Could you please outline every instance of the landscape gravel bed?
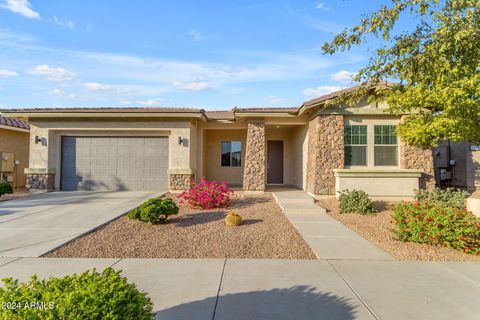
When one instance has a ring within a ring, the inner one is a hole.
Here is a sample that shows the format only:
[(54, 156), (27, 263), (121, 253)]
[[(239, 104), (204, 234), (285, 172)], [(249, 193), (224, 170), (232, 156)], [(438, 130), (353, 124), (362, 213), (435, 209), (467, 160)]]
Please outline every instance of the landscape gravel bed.
[[(123, 216), (96, 230), (72, 241), (45, 256), (50, 257), (121, 258), (261, 258), (284, 259), (317, 259), (313, 251), (284, 215), (270, 194), (259, 196), (233, 196), (231, 208), (207, 210), (191, 209), (185, 205), (180, 205), (179, 215), (170, 217), (171, 221), (167, 224), (153, 225), (135, 220), (131, 220)], [(228, 212), (238, 213), (244, 221), (243, 225), (236, 227), (225, 226), (224, 219)], [(174, 195), (166, 194), (170, 197), (177, 201)]]
[(376, 214), (364, 215), (353, 213), (339, 214), (339, 200), (333, 198), (320, 200), (316, 203), (327, 210), (327, 214), (339, 221), (399, 260), (414, 261), (480, 261), (480, 256), (467, 254), (451, 248), (439, 246), (434, 246), (426, 244), (420, 244), (395, 240), (391, 231), (394, 227), (394, 220), (392, 216), (392, 210), (394, 203), (376, 202), (375, 206), (378, 211)]

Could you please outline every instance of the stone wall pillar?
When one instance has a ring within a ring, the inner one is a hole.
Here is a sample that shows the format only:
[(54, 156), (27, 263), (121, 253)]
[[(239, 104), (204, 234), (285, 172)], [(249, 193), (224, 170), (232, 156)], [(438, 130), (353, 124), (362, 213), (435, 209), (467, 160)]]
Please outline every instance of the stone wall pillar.
[(169, 191), (175, 193), (184, 191), (190, 189), (195, 183), (195, 175), (193, 169), (169, 169)]
[[(422, 177), (420, 178), (419, 185), (419, 189), (430, 189), (434, 188), (436, 183), (435, 179), (432, 149), (424, 149), (414, 146), (410, 145), (400, 140), (400, 164), (402, 169), (414, 169), (423, 171)], [(408, 116), (402, 116), (402, 122), (406, 117)]]
[(266, 178), (265, 174), (266, 152), (265, 123), (261, 121), (252, 121), (247, 123), (247, 133), (243, 182), (243, 189), (247, 192), (263, 192), (265, 189), (265, 184)]
[(307, 191), (315, 195), (335, 195), (335, 178), (333, 169), (340, 169), (344, 167), (344, 124), (342, 115), (318, 115), (310, 121), (309, 125), (308, 140), (307, 179)]
[(422, 149), (418, 147), (409, 145), (402, 141), (400, 143), (400, 163), (402, 169), (415, 169), (423, 171), (422, 176), (419, 182), (419, 187), (422, 189), (431, 189), (435, 187), (435, 180), (434, 171), (432, 149)]
[(55, 173), (54, 169), (38, 168), (25, 168), (24, 172), (26, 176), (26, 187), (33, 192), (37, 192), (50, 191), (55, 189)]

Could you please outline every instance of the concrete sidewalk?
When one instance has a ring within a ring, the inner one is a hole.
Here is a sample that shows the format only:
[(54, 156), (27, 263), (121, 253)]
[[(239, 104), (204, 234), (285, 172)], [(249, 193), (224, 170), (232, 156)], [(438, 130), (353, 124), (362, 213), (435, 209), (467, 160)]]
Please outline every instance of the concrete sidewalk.
[(391, 256), (368, 241), (338, 221), (327, 215), (325, 210), (315, 204), (313, 198), (303, 191), (289, 190), (272, 192), (274, 197), (286, 216), (297, 229), (305, 240), (315, 252), (320, 259), (351, 260), (394, 260)]
[(80, 191), (78, 192), (57, 192), (35, 195), (24, 198), (2, 202), (0, 204), (0, 256), (9, 257), (37, 257), (83, 234), (124, 214), (147, 199), (162, 194), (157, 192), (137, 191), (113, 192), (90, 192)]
[(201, 259), (65, 259), (43, 258), (0, 258), (0, 278), (11, 277), (26, 280), (35, 272), (42, 278), (81, 272), (94, 267), (100, 270), (111, 265), (143, 290), (147, 292), (154, 303), (157, 319), (222, 320), (267, 319), (283, 320), (352, 319), (449, 319), (478, 319), (480, 308), (478, 301), (480, 294), (480, 263), (449, 263), (382, 261), (293, 260)]

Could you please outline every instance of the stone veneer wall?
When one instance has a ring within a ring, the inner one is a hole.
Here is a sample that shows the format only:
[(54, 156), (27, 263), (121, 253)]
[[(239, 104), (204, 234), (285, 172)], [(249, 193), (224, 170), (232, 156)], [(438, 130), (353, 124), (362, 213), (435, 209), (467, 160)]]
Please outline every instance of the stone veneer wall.
[(342, 115), (318, 115), (309, 122), (308, 142), (307, 179), (307, 191), (316, 195), (335, 195), (335, 178), (333, 169), (340, 169), (344, 167), (344, 148), (343, 144), (344, 138), (344, 124)]
[(255, 122), (248, 122), (247, 129), (247, 133), (246, 148), (243, 181), (243, 189), (246, 191), (265, 191), (265, 167), (266, 151), (265, 128), (265, 123), (257, 121)]
[(26, 183), (26, 188), (30, 189), (49, 190), (53, 190), (54, 188), (54, 179), (55, 175), (53, 174), (27, 174)]
[(191, 188), (193, 186), (195, 179), (194, 174), (188, 174), (170, 173), (169, 176), (169, 189), (173, 191), (187, 190)]
[(400, 142), (400, 147), (401, 151), (400, 158), (401, 169), (415, 169), (424, 171), (420, 179), (419, 186), (422, 189), (430, 189), (435, 187), (435, 180), (434, 171), (432, 149), (423, 149)]

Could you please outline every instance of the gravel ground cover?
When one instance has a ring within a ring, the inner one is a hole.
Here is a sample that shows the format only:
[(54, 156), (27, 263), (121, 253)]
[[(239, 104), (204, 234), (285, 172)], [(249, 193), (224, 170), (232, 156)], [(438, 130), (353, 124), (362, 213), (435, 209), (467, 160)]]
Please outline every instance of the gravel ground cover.
[(411, 261), (480, 261), (480, 256), (470, 255), (451, 248), (406, 242), (402, 242), (394, 239), (391, 230), (394, 226), (394, 220), (392, 216), (392, 211), (393, 203), (379, 202), (375, 202), (375, 207), (378, 212), (372, 215), (363, 215), (351, 213), (343, 214), (339, 214), (339, 202), (334, 198), (318, 200), (317, 204), (322, 207), (327, 209), (327, 213), (331, 216), (390, 254), (400, 260)]
[[(125, 215), (119, 218), (93, 232), (76, 239), (45, 256), (50, 257), (121, 258), (253, 258), (292, 259), (316, 259), (315, 254), (297, 231), (283, 214), (271, 195), (267, 194), (261, 196), (234, 196), (231, 207), (226, 209), (203, 210), (191, 209), (184, 205), (180, 205), (179, 215), (171, 217), (169, 224), (152, 225), (138, 221), (128, 219)], [(243, 225), (236, 227), (227, 227), (224, 223), (224, 218), (228, 212), (238, 213), (244, 221)], [(175, 196), (167, 195), (175, 200)]]

